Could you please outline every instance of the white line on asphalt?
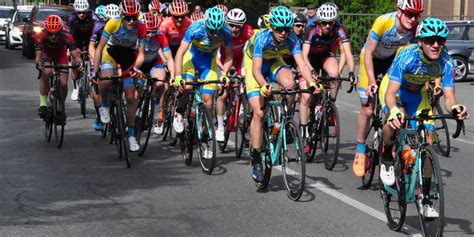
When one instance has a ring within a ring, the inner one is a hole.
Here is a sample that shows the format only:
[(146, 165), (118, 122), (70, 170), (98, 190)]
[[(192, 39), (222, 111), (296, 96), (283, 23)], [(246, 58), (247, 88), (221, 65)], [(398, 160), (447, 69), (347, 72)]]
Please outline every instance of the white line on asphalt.
[(463, 139), (457, 138), (458, 139), (453, 139), (453, 140), (462, 142), (470, 144), (473, 144), (474, 146), (474, 142), (468, 141)]

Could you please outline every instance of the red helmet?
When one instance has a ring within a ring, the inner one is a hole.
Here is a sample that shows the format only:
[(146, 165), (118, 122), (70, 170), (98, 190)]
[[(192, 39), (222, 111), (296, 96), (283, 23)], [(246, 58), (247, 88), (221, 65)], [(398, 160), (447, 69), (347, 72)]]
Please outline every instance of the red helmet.
[(424, 9), (424, 4), (423, 0), (398, 0), (397, 7), (401, 9), (402, 10), (415, 13), (422, 13)]
[(135, 16), (139, 14), (140, 12), (140, 4), (135, 0), (122, 0), (120, 4), (122, 11), (122, 15), (127, 16)]
[(219, 8), (223, 11), (224, 15), (226, 15), (228, 11), (227, 7), (223, 4), (219, 3), (215, 6)]
[(57, 15), (50, 15), (46, 18), (45, 23), (45, 28), (47, 32), (51, 33), (55, 33), (59, 32), (62, 28), (62, 19)]
[(199, 19), (204, 19), (204, 14), (201, 12), (193, 12), (191, 16), (191, 20), (194, 21), (201, 20)]
[(181, 0), (173, 0), (171, 4), (169, 6), (169, 11), (171, 15), (176, 16), (183, 16), (187, 14), (188, 12), (188, 7), (187, 3)]
[(146, 30), (157, 30), (161, 24), (162, 22), (162, 17), (151, 13), (144, 13), (143, 16), (144, 21), (146, 26)]
[(158, 1), (153, 0), (148, 6), (148, 10), (151, 11), (156, 12), (160, 12), (161, 3)]

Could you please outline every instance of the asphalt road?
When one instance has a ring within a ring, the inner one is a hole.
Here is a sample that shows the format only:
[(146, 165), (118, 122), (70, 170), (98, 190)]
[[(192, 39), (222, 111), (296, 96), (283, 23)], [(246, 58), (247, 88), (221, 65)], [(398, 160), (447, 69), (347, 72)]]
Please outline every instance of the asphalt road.
[[(90, 103), (87, 119), (80, 117), (79, 104), (68, 99), (66, 105), (68, 120), (63, 148), (57, 149), (44, 141), (42, 123), (36, 114), (39, 103), (37, 75), (32, 61), (22, 58), (20, 50), (8, 51), (2, 48), (0, 54), (0, 188), (0, 236), (291, 236), (386, 236), (419, 235), (420, 229), (415, 205), (409, 206), (405, 225), (401, 232), (393, 232), (387, 227), (378, 189), (366, 190), (357, 189), (362, 182), (353, 175), (351, 167), (354, 153), (355, 122), (359, 107), (356, 94), (341, 93), (337, 102), (342, 123), (341, 151), (338, 163), (333, 171), (326, 171), (322, 163), (318, 162), (307, 165), (307, 187), (300, 201), (294, 202), (286, 197), (281, 171), (273, 169), (270, 187), (266, 192), (258, 192), (250, 176), (250, 166), (248, 161), (235, 159), (232, 152), (218, 155), (218, 166), (211, 176), (202, 173), (198, 162), (194, 161), (191, 166), (185, 166), (177, 150), (155, 139), (151, 143), (144, 158), (136, 158), (133, 168), (127, 169), (124, 162), (119, 160), (115, 147), (110, 145), (91, 128), (94, 112)], [(473, 235), (474, 210), (472, 203), (474, 196), (473, 174), (474, 134), (474, 119), (466, 122), (466, 135), (452, 142), (452, 153), (450, 158), (439, 157), (444, 177), (446, 216), (445, 236)], [(457, 98), (474, 112), (472, 96), (474, 83), (466, 82), (457, 84)]]

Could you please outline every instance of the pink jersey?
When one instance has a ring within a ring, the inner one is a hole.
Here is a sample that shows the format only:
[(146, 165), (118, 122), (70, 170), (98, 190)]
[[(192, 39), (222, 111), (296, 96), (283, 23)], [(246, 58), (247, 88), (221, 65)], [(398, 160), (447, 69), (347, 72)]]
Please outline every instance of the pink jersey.
[[(253, 29), (250, 25), (244, 24), (239, 36), (233, 38), (233, 43), (232, 41), (233, 49), (233, 64), (234, 68), (238, 71), (239, 75), (241, 75), (240, 71), (242, 66), (243, 56), (243, 50), (246, 42), (252, 37), (254, 33)], [(225, 51), (225, 47), (221, 45), (220, 50), (220, 55), (221, 55), (220, 59), (223, 64), (226, 56)]]

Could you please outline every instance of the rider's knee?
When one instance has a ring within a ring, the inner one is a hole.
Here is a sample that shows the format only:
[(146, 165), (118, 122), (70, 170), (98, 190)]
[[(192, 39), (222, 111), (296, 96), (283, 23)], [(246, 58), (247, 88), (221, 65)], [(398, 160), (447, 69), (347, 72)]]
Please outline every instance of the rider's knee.
[(372, 116), (373, 114), (373, 110), (370, 106), (368, 107), (363, 107), (361, 113), (362, 116), (368, 118)]

